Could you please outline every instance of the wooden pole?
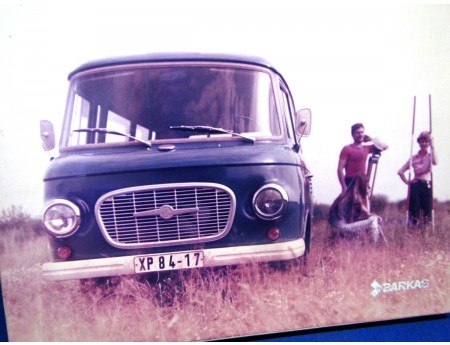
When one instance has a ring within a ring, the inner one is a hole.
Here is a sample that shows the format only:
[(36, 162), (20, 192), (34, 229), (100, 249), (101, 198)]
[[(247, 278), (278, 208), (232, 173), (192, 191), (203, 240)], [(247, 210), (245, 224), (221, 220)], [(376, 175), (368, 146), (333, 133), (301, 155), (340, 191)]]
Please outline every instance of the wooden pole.
[[(434, 197), (433, 188), (434, 190), (433, 181), (433, 155), (434, 155), (433, 151), (433, 147), (430, 148), (431, 158), (430, 170), (431, 180), (431, 186), (432, 206), (432, 212), (431, 216), (432, 218), (431, 220), (432, 228), (433, 233), (435, 228), (434, 201)], [(431, 98), (431, 94), (429, 94), (429, 130), (431, 137), (432, 135), (432, 113)]]
[(406, 227), (410, 226), (409, 225), (409, 215), (410, 193), (411, 185), (412, 164), (413, 149), (414, 141), (415, 122), (416, 100), (416, 96), (414, 96), (413, 107), (412, 127), (410, 152), (408, 180), (408, 188), (406, 204)]

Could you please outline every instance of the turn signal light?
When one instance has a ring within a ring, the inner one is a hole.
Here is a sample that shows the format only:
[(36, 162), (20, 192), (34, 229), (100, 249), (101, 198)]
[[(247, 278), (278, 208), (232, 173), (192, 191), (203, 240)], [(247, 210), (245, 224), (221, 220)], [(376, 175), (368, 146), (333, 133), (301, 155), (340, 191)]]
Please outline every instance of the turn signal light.
[(67, 260), (71, 256), (72, 252), (70, 248), (71, 247), (66, 246), (62, 246), (57, 249), (56, 253), (59, 258), (63, 260)]
[(267, 238), (272, 241), (273, 241), (277, 240), (280, 236), (280, 229), (278, 228), (271, 228), (267, 233)]

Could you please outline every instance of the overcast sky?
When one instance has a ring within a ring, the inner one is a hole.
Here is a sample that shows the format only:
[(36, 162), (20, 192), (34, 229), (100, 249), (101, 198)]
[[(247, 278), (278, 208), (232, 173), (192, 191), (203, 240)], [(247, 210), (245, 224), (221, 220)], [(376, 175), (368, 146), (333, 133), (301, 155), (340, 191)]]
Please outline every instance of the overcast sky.
[[(67, 76), (70, 71), (88, 60), (110, 56), (169, 51), (213, 52), (259, 55), (271, 61), (285, 76), (293, 92), (297, 108), (311, 107), (313, 116), (311, 137), (303, 139), (303, 149), (314, 175), (314, 190), (317, 203), (331, 203), (340, 191), (336, 173), (339, 152), (344, 145), (351, 142), (350, 127), (354, 122), (363, 122), (369, 135), (379, 137), (389, 144), (390, 148), (381, 155), (374, 193), (387, 195), (392, 202), (406, 197), (406, 188), (395, 172), (410, 156), (413, 97), (417, 97), (415, 138), (420, 131), (428, 129), (428, 94), (432, 95), (433, 129), (439, 164), (434, 170), (435, 196), (440, 200), (450, 199), (448, 137), (450, 113), (450, 5), (391, 5), (381, 3), (359, 6), (328, 3), (317, 5), (300, 5), (290, 0), (266, 1), (132, 1), (0, 1), (0, 163), (2, 168), (0, 183), (0, 210), (18, 204), (32, 214), (39, 214), (42, 205), (43, 175), (49, 161), (48, 154), (42, 150), (39, 137), (39, 120), (46, 119), (53, 121), (59, 133), (68, 85)], [(414, 140), (414, 152), (419, 149)]]

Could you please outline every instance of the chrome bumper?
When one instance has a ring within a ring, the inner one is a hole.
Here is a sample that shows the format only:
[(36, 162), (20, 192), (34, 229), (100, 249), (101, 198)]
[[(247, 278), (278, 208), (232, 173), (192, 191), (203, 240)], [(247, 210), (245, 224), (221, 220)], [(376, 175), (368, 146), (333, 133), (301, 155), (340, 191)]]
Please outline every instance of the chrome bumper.
[[(303, 239), (300, 239), (288, 242), (259, 245), (235, 247), (224, 248), (202, 249), (204, 256), (204, 262), (203, 267), (208, 267), (232, 265), (254, 262), (262, 262), (288, 260), (296, 258), (303, 255), (305, 251), (305, 244)], [(50, 281), (103, 277), (113, 276), (130, 275), (135, 275), (134, 258), (137, 256), (126, 256), (122, 257), (116, 257), (64, 262), (46, 263), (42, 265), (43, 278)], [(153, 253), (150, 255), (158, 255), (158, 253)]]

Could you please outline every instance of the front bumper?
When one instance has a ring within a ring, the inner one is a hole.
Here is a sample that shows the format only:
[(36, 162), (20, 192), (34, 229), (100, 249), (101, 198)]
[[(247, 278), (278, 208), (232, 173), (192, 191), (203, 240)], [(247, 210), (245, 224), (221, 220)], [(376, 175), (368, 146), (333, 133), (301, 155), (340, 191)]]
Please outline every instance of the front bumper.
[[(305, 252), (305, 241), (301, 238), (296, 240), (287, 242), (269, 244), (237, 247), (205, 249), (202, 250), (204, 254), (204, 262), (203, 267), (211, 267), (242, 264), (256, 262), (280, 261), (293, 259), (302, 256)], [(135, 274), (134, 259), (137, 256), (125, 256), (123, 257), (116, 257), (64, 262), (46, 263), (42, 265), (42, 270), (44, 279), (52, 281), (116, 276), (131, 275)]]

